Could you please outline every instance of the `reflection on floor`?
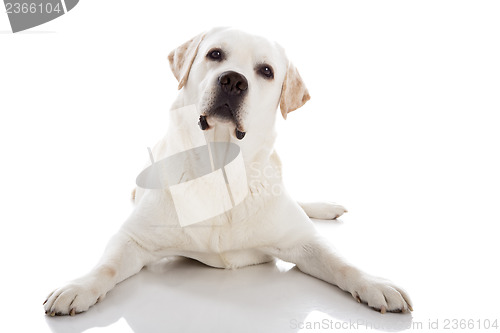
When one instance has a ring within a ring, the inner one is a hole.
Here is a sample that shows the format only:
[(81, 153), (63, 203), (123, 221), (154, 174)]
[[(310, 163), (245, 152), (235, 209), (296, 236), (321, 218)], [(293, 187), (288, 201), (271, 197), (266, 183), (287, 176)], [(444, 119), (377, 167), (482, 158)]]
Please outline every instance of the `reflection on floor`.
[(110, 292), (104, 301), (91, 308), (88, 312), (72, 317), (63, 317), (47, 318), (46, 322), (53, 332), (82, 332), (92, 328), (111, 326), (113, 331), (128, 332), (262, 332), (296, 332), (302, 329), (313, 331), (312, 328), (330, 330), (343, 328), (372, 329), (388, 331), (400, 331), (410, 327), (412, 320), (412, 314), (381, 314), (355, 302), (350, 295), (324, 282), (301, 273), (294, 265), (280, 261), (234, 270), (227, 270), (211, 268), (193, 260), (185, 259), (173, 260), (153, 269), (145, 269), (137, 275), (123, 282)]

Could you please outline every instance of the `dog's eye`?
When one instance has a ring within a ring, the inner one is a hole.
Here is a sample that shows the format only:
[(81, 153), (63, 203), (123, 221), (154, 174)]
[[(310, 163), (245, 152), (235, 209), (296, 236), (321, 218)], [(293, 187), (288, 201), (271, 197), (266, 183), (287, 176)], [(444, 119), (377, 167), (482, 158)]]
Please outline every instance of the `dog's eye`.
[(222, 50), (218, 49), (213, 49), (209, 51), (207, 55), (207, 58), (214, 61), (221, 61), (223, 58), (223, 54)]
[(274, 77), (274, 73), (271, 66), (267, 65), (263, 65), (258, 68), (258, 73), (267, 79), (273, 79)]

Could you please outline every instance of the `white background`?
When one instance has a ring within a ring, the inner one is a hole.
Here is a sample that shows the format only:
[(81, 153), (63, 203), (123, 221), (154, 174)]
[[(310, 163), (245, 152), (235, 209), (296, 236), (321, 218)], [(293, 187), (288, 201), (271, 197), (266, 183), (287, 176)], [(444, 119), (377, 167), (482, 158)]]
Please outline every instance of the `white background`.
[[(342, 324), (362, 319), (391, 331), (422, 323), (424, 332), (437, 319), (441, 329), (447, 319), (500, 319), (498, 282), (500, 171), (500, 5), (495, 1), (360, 1), (311, 2), (277, 1), (220, 2), (84, 0), (65, 16), (22, 33), (12, 34), (6, 14), (0, 13), (0, 171), (1, 260), (2, 270), (0, 307), (2, 331), (137, 331), (296, 332), (301, 323), (313, 323), (326, 319)], [(165, 59), (170, 50), (191, 37), (214, 26), (234, 26), (279, 41), (302, 74), (313, 99), (285, 120), (278, 119), (279, 138), (277, 143), (288, 188), (297, 198), (332, 200), (344, 205), (350, 210), (339, 222), (317, 222), (319, 227), (349, 259), (368, 272), (390, 278), (408, 290), (415, 304), (413, 315), (379, 314), (363, 307), (333, 287), (302, 274), (284, 264), (247, 268), (233, 272), (206, 268), (188, 261), (175, 264), (162, 273), (145, 272), (121, 285), (91, 311), (73, 318), (46, 318), (41, 304), (49, 291), (91, 269), (109, 238), (132, 210), (129, 198), (136, 177), (147, 160), (146, 147), (154, 144), (166, 131), (167, 112), (176, 94), (177, 84)]]

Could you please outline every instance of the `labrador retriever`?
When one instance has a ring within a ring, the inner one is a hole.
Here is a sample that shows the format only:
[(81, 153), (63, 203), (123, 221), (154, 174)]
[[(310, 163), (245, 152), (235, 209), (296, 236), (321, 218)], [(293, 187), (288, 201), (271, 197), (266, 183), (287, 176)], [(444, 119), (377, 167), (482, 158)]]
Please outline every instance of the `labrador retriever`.
[[(217, 268), (235, 268), (268, 262), (276, 258), (293, 263), (303, 272), (337, 286), (350, 294), (357, 300), (381, 312), (405, 312), (412, 309), (410, 299), (405, 291), (387, 280), (369, 275), (348, 263), (318, 233), (309, 218), (334, 219), (346, 212), (342, 206), (331, 203), (298, 203), (289, 196), (282, 183), (279, 158), (273, 147), (275, 139), (275, 111), (279, 107), (284, 118), (291, 112), (303, 106), (310, 98), (308, 91), (296, 68), (288, 59), (280, 46), (263, 38), (228, 28), (216, 28), (195, 37), (173, 50), (168, 57), (173, 74), (178, 81), (179, 94), (173, 105), (172, 111), (194, 104), (199, 113), (199, 130), (207, 134), (213, 142), (221, 141), (237, 143), (241, 150), (247, 173), (248, 193), (242, 202), (227, 212), (190, 226), (179, 225), (171, 193), (166, 189), (153, 189), (135, 188), (135, 208), (116, 235), (110, 241), (103, 256), (95, 268), (87, 274), (52, 292), (43, 304), (47, 315), (74, 315), (87, 310), (102, 299), (118, 283), (137, 273), (144, 267), (170, 256), (185, 256)], [(170, 136), (168, 134), (155, 146), (152, 153), (156, 160), (168, 155), (168, 149), (183, 137)], [(177, 126), (175, 116), (170, 125)]]

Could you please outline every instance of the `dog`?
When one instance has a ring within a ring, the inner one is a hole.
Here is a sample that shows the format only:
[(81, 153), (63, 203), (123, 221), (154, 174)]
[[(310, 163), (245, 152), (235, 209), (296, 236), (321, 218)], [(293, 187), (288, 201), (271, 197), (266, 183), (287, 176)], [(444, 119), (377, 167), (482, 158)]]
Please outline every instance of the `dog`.
[[(43, 303), (46, 315), (74, 315), (85, 311), (98, 302), (118, 283), (137, 273), (144, 267), (169, 256), (180, 256), (192, 258), (213, 267), (224, 268), (235, 268), (269, 262), (276, 258), (296, 264), (300, 271), (330, 283), (351, 294), (355, 300), (381, 312), (405, 312), (413, 310), (408, 294), (390, 281), (369, 275), (345, 261), (317, 232), (310, 218), (335, 219), (346, 212), (345, 208), (330, 202), (300, 203), (293, 200), (285, 190), (280, 174), (281, 166), (279, 158), (273, 147), (276, 135), (274, 127), (278, 105), (284, 119), (291, 112), (303, 106), (311, 97), (296, 68), (288, 59), (282, 47), (275, 43), (231, 28), (215, 28), (191, 39), (173, 50), (168, 57), (171, 69), (178, 82), (179, 94), (172, 107), (173, 111), (193, 104), (199, 112), (199, 130), (210, 136), (210, 141), (234, 142), (240, 147), (247, 173), (248, 193), (241, 203), (223, 214), (212, 217), (193, 226), (180, 226), (170, 192), (166, 189), (145, 189), (137, 186), (134, 193), (135, 208), (116, 235), (112, 237), (100, 261), (89, 273), (52, 292)], [(154, 148), (152, 154), (157, 160), (169, 155), (168, 151), (184, 135), (170, 136), (166, 135)], [(175, 116), (171, 121), (171, 126), (177, 126)]]

